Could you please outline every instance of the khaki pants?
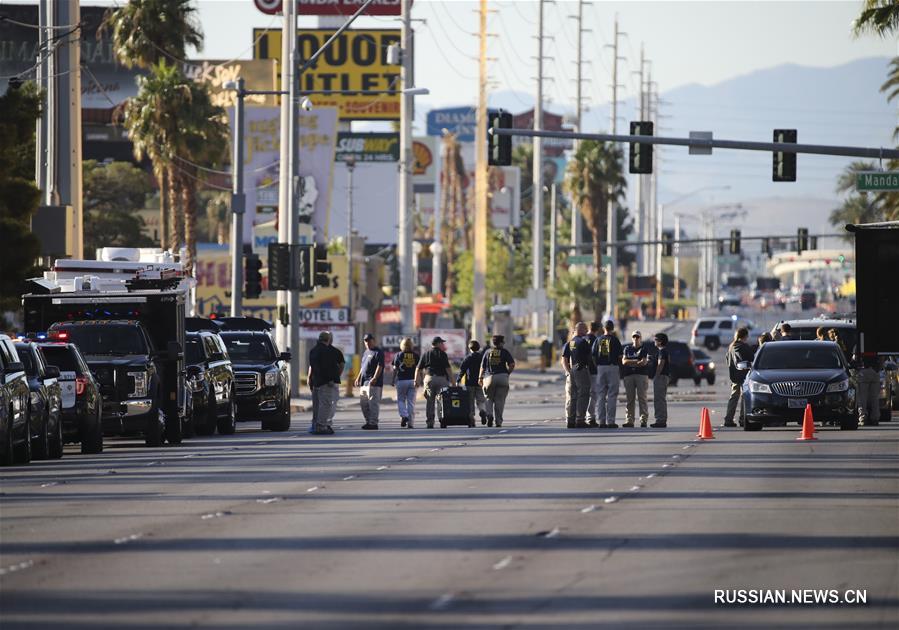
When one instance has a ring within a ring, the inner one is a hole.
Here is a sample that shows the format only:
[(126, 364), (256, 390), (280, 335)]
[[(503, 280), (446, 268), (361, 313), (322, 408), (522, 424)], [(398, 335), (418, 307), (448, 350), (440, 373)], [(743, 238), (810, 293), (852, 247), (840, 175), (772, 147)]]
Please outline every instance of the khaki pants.
[(598, 395), (598, 373), (596, 374), (590, 373), (590, 386), (587, 410), (585, 416), (585, 417), (588, 422), (595, 421), (597, 417), (597, 408), (599, 400)]
[(730, 395), (727, 406), (724, 422), (725, 425), (732, 425), (734, 422), (734, 417), (738, 408), (742, 401), (742, 383), (734, 383), (732, 382)]
[(437, 395), (441, 389), (449, 386), (449, 382), (446, 376), (438, 376), (426, 375), (423, 381), (424, 389), (424, 393), (426, 401), (426, 420), (429, 427), (433, 426), (435, 418), (435, 404)]
[(380, 405), (382, 394), (382, 387), (365, 384), (361, 387), (360, 394), (360, 402), (362, 411), (366, 424), (378, 426)]
[(485, 375), (484, 384), (484, 392), (486, 395), (486, 412), (488, 416), (493, 416), (495, 421), (495, 426), (502, 426), (505, 402), (509, 391), (509, 374)]
[(313, 389), (313, 416), (316, 429), (323, 429), (331, 425), (336, 410), (336, 406), (339, 396), (339, 386), (335, 383), (329, 383), (329, 384), (318, 386)]
[(474, 420), (476, 411), (483, 413), (486, 413), (486, 405), (485, 390), (475, 384), (474, 386), (468, 385), (466, 386), (470, 399), (470, 417)]
[(873, 368), (864, 368), (857, 371), (856, 377), (857, 385), (856, 395), (857, 397), (856, 401), (858, 409), (859, 419), (860, 423), (877, 423), (879, 420), (879, 404), (880, 382), (879, 374)]
[(641, 423), (648, 421), (648, 408), (647, 393), (649, 380), (647, 375), (639, 374), (632, 374), (624, 377), (624, 381), (626, 397), (626, 423), (634, 423), (634, 407), (635, 397), (638, 404)]
[(653, 398), (655, 422), (662, 424), (667, 424), (667, 391), (669, 380), (669, 376), (665, 375), (656, 375), (653, 380)]
[(569, 424), (577, 423), (582, 425), (585, 421), (586, 413), (589, 400), (591, 375), (587, 369), (576, 370), (572, 369), (566, 379), (566, 398), (565, 403), (566, 417)]
[(620, 368), (616, 365), (604, 365), (598, 366), (597, 383), (597, 392), (598, 402), (597, 417), (600, 424), (615, 424), (617, 408), (617, 397), (619, 392), (620, 382)]

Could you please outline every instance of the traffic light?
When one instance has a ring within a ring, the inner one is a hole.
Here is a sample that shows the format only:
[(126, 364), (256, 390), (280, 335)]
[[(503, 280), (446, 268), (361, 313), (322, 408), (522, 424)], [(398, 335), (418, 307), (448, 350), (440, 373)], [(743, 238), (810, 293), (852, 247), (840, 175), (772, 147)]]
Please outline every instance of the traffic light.
[[(789, 181), (791, 182), (796, 181), (796, 174), (797, 168), (796, 153), (792, 152), (775, 151), (773, 154), (773, 181), (778, 182)], [(775, 129), (773, 135), (773, 141), (776, 143), (797, 143), (797, 130), (793, 129)]]
[(504, 110), (488, 110), (487, 117), (487, 122), (488, 132), (487, 136), (488, 148), (488, 166), (510, 166), (512, 163), (512, 137), (505, 135), (495, 135), (489, 131), (494, 128), (512, 128), (512, 114)]
[(716, 241), (717, 245), (717, 252), (718, 256), (724, 256), (725, 254), (725, 242), (722, 240), (718, 240)]
[(254, 253), (247, 253), (244, 258), (245, 262), (244, 277), (245, 282), (244, 287), (244, 297), (251, 299), (255, 299), (261, 296), (262, 288), (262, 278), (261, 271), (262, 263), (258, 255)]
[(662, 232), (662, 256), (669, 257), (673, 255), (673, 245), (674, 235), (672, 231), (666, 231), (668, 230)]
[(314, 245), (297, 245), (295, 248), (295, 256), (293, 262), (296, 280), (296, 289), (302, 292), (308, 292), (313, 290), (315, 286), (314, 261), (313, 259)]
[(763, 254), (770, 258), (772, 253), (771, 242), (770, 238), (763, 238), (761, 242), (761, 250)]
[(327, 247), (324, 245), (316, 245), (314, 251), (314, 286), (319, 287), (325, 287), (330, 286), (330, 279), (329, 275), (332, 270), (332, 265), (327, 259)]
[[(629, 143), (629, 172), (633, 174), (652, 174), (653, 149), (653, 145), (635, 142)], [(654, 126), (652, 122), (646, 121), (632, 121), (630, 124), (630, 135), (647, 136), (652, 136), (654, 133)]]
[(288, 290), (291, 288), (290, 283), (290, 245), (283, 243), (270, 243), (268, 246), (268, 277), (269, 279), (268, 286), (270, 290)]
[(729, 249), (731, 254), (738, 255), (741, 251), (741, 245), (740, 241), (741, 235), (741, 231), (736, 229), (732, 229), (730, 233), (730, 245)]
[(796, 249), (798, 254), (809, 249), (809, 234), (807, 228), (798, 228), (797, 233), (797, 245)]
[(818, 246), (818, 237), (816, 236), (811, 236), (809, 242), (809, 246), (810, 250), (817, 250)]

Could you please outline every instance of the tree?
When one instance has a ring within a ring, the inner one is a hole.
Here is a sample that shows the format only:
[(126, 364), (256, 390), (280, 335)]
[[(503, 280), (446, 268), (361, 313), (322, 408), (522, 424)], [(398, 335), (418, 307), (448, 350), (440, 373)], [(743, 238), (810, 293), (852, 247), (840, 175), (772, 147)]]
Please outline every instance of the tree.
[(110, 9), (105, 15), (101, 29), (111, 31), (115, 56), (127, 68), (137, 67), (148, 69), (164, 60), (170, 63), (185, 61), (188, 46), (202, 51), (203, 36), (195, 8), (190, 0), (131, 0), (120, 7)]
[(593, 302), (595, 296), (594, 292), (593, 281), (587, 274), (579, 270), (566, 269), (559, 273), (552, 296), (558, 304), (560, 316), (569, 318), (569, 328), (573, 330), (576, 323), (583, 320), (582, 305)]
[(34, 144), (35, 124), (40, 112), (40, 94), (33, 84), (20, 85), (10, 81), (10, 87), (0, 99), (0, 233), (3, 243), (0, 252), (0, 310), (13, 310), (18, 309), (26, 278), (38, 274), (34, 263), (40, 256), (40, 243), (31, 230), (31, 220), (40, 202), (40, 192), (34, 181)]
[[(864, 171), (876, 170), (875, 164), (871, 162), (856, 161), (849, 164), (837, 180), (836, 193), (846, 196), (840, 207), (833, 209), (829, 217), (830, 223), (839, 229), (848, 224), (879, 222), (887, 219), (888, 211), (888, 201), (885, 193), (856, 193), (857, 174)], [(852, 235), (846, 235), (846, 240), (852, 240)]]
[(872, 33), (882, 37), (887, 37), (899, 29), (899, 4), (894, 0), (864, 0), (862, 11), (853, 23), (855, 36), (865, 33)]
[(138, 211), (144, 208), (147, 196), (153, 191), (146, 172), (126, 162), (116, 162), (101, 164), (93, 160), (83, 162), (84, 252), (92, 252), (103, 246), (142, 247), (153, 246), (153, 241), (143, 233), (144, 222)]
[[(509, 303), (511, 299), (525, 294), (530, 284), (530, 274), (529, 255), (509, 243), (504, 232), (493, 229), (488, 240), (488, 262), (486, 281), (486, 291), (488, 296), (496, 296), (501, 303)], [(456, 281), (456, 290), (453, 301), (455, 305), (471, 306), (473, 293), (473, 251), (465, 250), (458, 255), (450, 270)]]
[(594, 311), (596, 321), (601, 318), (603, 310), (601, 298), (601, 278), (602, 240), (607, 231), (608, 211), (609, 201), (621, 207), (621, 200), (625, 197), (626, 181), (623, 174), (623, 153), (615, 144), (587, 140), (580, 143), (576, 152), (569, 164), (566, 176), (566, 188), (573, 194), (575, 206), (579, 209), (592, 236), (594, 268), (596, 272), (594, 279)]

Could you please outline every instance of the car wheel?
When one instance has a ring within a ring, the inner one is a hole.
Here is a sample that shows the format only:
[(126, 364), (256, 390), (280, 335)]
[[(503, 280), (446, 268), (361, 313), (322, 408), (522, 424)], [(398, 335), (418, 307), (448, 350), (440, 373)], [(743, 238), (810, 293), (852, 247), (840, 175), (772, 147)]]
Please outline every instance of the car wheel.
[(199, 416), (195, 415), (194, 420), (194, 425), (196, 434), (202, 436), (209, 436), (214, 434), (216, 429), (217, 419), (214, 411), (214, 407), (211, 411), (208, 402), (203, 414)]
[(693, 380), (695, 385), (698, 386), (701, 384), (702, 379), (700, 378), (694, 378)]
[(102, 415), (98, 412), (96, 416), (95, 421), (92, 425), (86, 428), (85, 434), (82, 438), (81, 443), (81, 454), (97, 454), (102, 453), (103, 449)]
[(671, 387), (676, 387), (679, 379), (674, 378), (669, 380), (669, 386)]
[(161, 411), (157, 410), (157, 415), (149, 420), (145, 435), (145, 445), (149, 447), (158, 447), (162, 445), (164, 433), (164, 419)]
[(42, 427), (41, 432), (32, 446), (33, 452), (33, 458), (39, 460), (47, 459), (50, 457), (51, 443), (51, 436), (50, 421), (49, 406), (45, 406), (45, 412), (43, 415)]
[(229, 402), (228, 413), (224, 418), (217, 418), (217, 424), (218, 432), (223, 435), (233, 435), (236, 431), (236, 402), (233, 390), (232, 390)]
[(14, 448), (14, 459), (16, 463), (26, 464), (30, 462), (32, 458), (32, 442), (30, 420), (30, 409), (29, 411), (29, 416), (26, 420), (25, 427), (25, 438), (22, 444), (18, 447)]
[(715, 381), (715, 376), (713, 375), (707, 378), (708, 385), (710, 386), (714, 385)]
[(718, 337), (707, 337), (705, 341), (705, 347), (711, 351), (717, 350), (720, 346), (720, 341)]
[(51, 437), (49, 455), (49, 459), (59, 459), (63, 457), (64, 446), (63, 425), (61, 418), (57, 415), (56, 423), (54, 427), (51, 428)]

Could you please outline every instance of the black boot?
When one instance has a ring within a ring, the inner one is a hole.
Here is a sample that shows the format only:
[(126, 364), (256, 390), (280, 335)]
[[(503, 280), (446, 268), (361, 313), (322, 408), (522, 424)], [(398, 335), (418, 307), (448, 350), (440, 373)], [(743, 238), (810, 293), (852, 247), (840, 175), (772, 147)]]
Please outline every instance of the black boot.
[(481, 424), (484, 425), (487, 423), (487, 415), (485, 411), (480, 411)]
[(488, 427), (492, 427), (494, 422), (494, 417), (491, 415), (487, 415), (487, 425)]

